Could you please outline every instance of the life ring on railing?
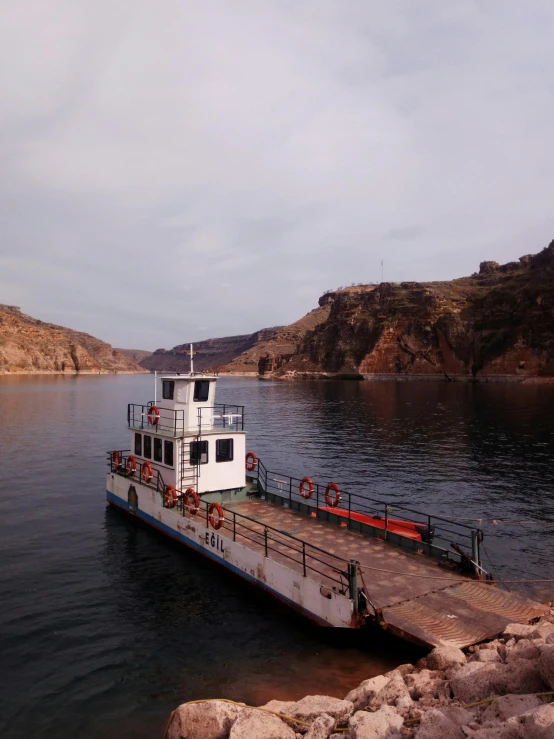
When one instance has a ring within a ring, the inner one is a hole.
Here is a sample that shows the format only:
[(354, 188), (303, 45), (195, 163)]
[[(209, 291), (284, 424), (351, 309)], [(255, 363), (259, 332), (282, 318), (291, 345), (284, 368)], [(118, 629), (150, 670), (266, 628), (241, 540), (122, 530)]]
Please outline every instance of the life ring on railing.
[(246, 471), (253, 471), (256, 469), (257, 461), (257, 455), (253, 452), (248, 452), (245, 457)]
[(132, 476), (135, 474), (137, 466), (136, 460), (135, 456), (132, 455), (128, 457), (126, 464), (126, 473), (128, 476)]
[[(327, 486), (325, 493), (325, 499), (327, 503), (330, 507), (337, 507), (340, 503), (341, 499), (341, 495), (340, 490), (338, 486), (335, 482), (330, 482)], [(335, 491), (335, 496), (333, 499), (330, 495), (331, 490)]]
[(153, 469), (151, 464), (148, 460), (142, 463), (141, 475), (142, 479), (147, 484), (151, 482), (153, 475)]
[[(189, 487), (185, 492), (184, 497), (184, 506), (193, 517), (198, 511), (200, 507), (200, 500), (198, 495), (193, 488)], [(191, 497), (193, 502), (189, 505), (189, 497)]]
[(111, 455), (112, 465), (116, 467), (116, 468), (120, 468), (122, 464), (122, 456), (120, 452), (116, 450), (114, 450)]
[[(313, 482), (310, 477), (306, 476), (300, 481), (299, 488), (299, 493), (303, 498), (308, 499), (312, 497), (315, 487)], [(306, 491), (306, 486), (309, 488)]]
[(148, 420), (151, 425), (156, 426), (160, 419), (160, 413), (159, 409), (156, 405), (152, 405), (148, 410)]
[[(224, 522), (224, 511), (221, 505), (217, 502), (212, 502), (209, 507), (208, 511), (209, 521), (210, 525), (216, 530), (220, 529)], [(216, 511), (218, 515), (218, 519), (215, 518), (214, 511)]]
[(174, 486), (170, 485), (166, 485), (164, 497), (165, 506), (168, 508), (172, 508), (175, 507), (177, 500), (177, 492)]

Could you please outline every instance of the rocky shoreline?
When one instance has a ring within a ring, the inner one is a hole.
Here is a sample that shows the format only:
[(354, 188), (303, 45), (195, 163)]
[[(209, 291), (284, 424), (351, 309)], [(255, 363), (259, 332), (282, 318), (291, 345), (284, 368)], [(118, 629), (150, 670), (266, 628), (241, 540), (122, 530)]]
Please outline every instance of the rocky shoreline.
[(463, 651), (451, 645), (438, 646), (415, 665), (405, 664), (387, 673), (364, 681), (343, 699), (327, 696), (308, 696), (296, 702), (274, 700), (258, 708), (223, 700), (195, 701), (181, 705), (172, 713), (163, 739), (554, 739), (554, 609), (550, 614), (532, 625), (510, 624), (499, 638)]

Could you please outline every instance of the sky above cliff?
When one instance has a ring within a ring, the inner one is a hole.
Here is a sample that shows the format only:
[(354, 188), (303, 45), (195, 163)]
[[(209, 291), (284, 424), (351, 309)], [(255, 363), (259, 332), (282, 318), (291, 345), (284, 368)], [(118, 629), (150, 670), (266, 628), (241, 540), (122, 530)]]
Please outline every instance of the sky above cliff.
[(553, 52), (554, 4), (546, 0), (466, 0), (462, 3), (353, 0), (234, 0), (175, 0), (131, 2), (119, 0), (3, 0), (0, 17), (0, 302), (18, 305), (32, 316), (89, 332), (120, 347), (149, 349), (291, 322), (314, 307), (322, 291), (351, 283), (380, 281), (382, 259), (385, 279), (390, 281), (446, 279), (473, 273), (484, 258), (504, 262), (545, 247), (554, 237)]

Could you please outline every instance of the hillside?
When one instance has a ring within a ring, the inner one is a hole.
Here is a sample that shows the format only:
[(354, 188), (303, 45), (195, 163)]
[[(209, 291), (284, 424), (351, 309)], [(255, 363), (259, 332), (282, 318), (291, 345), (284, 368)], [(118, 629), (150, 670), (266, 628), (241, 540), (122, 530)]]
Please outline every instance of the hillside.
[(90, 335), (35, 319), (21, 312), (19, 308), (14, 306), (0, 305), (0, 373), (53, 372), (95, 372), (106, 373), (129, 372), (145, 372), (138, 364), (124, 356), (108, 344)]
[(554, 376), (554, 241), (541, 252), (501, 266), (494, 262), (481, 262), (479, 274), (446, 282), (381, 284), (331, 292), (320, 298), (320, 306), (330, 306), (328, 319), (307, 334), (292, 357), (273, 357), (273, 367), (278, 375), (325, 373), (353, 373), (363, 375), (435, 375), (473, 378), (499, 376)]

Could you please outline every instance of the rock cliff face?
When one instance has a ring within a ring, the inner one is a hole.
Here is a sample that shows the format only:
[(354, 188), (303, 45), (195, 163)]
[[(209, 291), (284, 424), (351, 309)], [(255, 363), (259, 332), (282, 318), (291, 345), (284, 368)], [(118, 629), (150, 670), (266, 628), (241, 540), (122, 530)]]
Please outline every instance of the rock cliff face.
[(106, 343), (97, 339), (91, 335), (40, 321), (22, 313), (19, 308), (0, 304), (0, 373), (39, 372), (145, 372), (142, 368)]
[(449, 377), (530, 376), (554, 376), (554, 241), (539, 254), (523, 256), (519, 261), (501, 266), (494, 262), (482, 262), (479, 273), (447, 282), (383, 284), (375, 286), (363, 286), (329, 293), (320, 298), (320, 306), (329, 308), (328, 318), (306, 334), (293, 356), (283, 355), (272, 360), (277, 376), (292, 373), (357, 373), (363, 375), (445, 375)]

